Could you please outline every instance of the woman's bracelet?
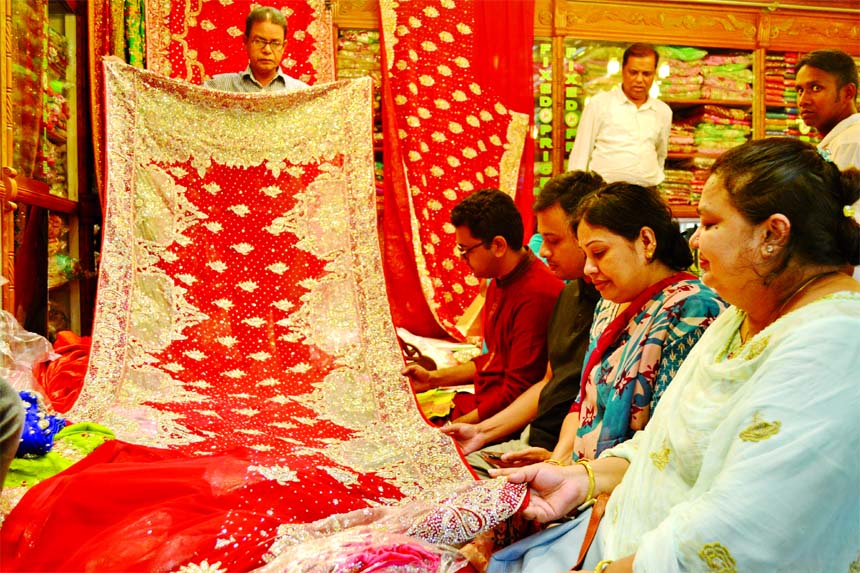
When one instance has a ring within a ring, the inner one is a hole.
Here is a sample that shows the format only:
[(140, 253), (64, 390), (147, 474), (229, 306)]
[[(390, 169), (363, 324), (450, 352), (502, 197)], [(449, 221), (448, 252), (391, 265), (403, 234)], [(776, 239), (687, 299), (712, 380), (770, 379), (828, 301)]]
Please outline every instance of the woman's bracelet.
[(611, 560), (602, 560), (596, 564), (593, 570), (593, 573), (603, 573), (607, 568), (613, 561)]
[(584, 466), (587, 473), (589, 483), (585, 501), (578, 507), (578, 511), (583, 511), (594, 504), (595, 500), (594, 494), (595, 490), (595, 478), (594, 473), (589, 461), (585, 459), (579, 459), (575, 463)]
[(552, 465), (560, 466), (561, 462), (560, 461), (555, 459), (550, 458), (545, 460), (544, 459), (544, 463)]

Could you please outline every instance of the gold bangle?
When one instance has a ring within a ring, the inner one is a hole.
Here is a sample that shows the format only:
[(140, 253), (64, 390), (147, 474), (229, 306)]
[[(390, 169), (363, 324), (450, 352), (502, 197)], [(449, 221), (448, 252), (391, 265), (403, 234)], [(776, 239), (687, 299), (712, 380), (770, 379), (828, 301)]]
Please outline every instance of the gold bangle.
[(611, 560), (602, 560), (596, 564), (593, 570), (593, 573), (603, 573), (613, 561)]
[(587, 472), (589, 484), (585, 500), (582, 505), (578, 506), (578, 511), (583, 511), (594, 504), (596, 500), (594, 496), (595, 488), (595, 478), (593, 470), (588, 460), (584, 459), (576, 460), (576, 464), (582, 465)]
[(545, 460), (544, 459), (544, 463), (552, 465), (561, 466), (561, 462), (558, 460), (550, 458)]

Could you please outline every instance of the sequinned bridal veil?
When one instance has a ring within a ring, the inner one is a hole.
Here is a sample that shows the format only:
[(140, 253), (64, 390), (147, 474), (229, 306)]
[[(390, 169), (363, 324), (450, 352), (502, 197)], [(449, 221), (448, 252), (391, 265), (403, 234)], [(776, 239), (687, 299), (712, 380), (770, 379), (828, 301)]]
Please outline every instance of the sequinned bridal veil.
[[(332, 534), (358, 536), (363, 547), (440, 554), (440, 546), (418, 544), (417, 538), (447, 543), (463, 540), (516, 509), (525, 493), (502, 487), (475, 489), (473, 478), (451, 440), (424, 422), (406, 380), (398, 374), (403, 362), (390, 318), (377, 241), (371, 136), (371, 84), (368, 79), (327, 84), (288, 94), (232, 94), (212, 91), (108, 61), (106, 68), (108, 176), (107, 208), (91, 359), (83, 390), (68, 419), (100, 422), (116, 431), (119, 441), (109, 442), (69, 470), (34, 487), (7, 518), (2, 531), (3, 567), (16, 570), (170, 570), (204, 561), (234, 572), (262, 565), (264, 556), (289, 555), (291, 545), (320, 539), (332, 546)], [(406, 536), (378, 543), (362, 528), (386, 515), (378, 532)], [(458, 540), (413, 534), (441, 529), (460, 532)], [(324, 525), (301, 526), (338, 513), (350, 516)], [(345, 537), (334, 540), (335, 554), (347, 554)], [(411, 510), (392, 507), (404, 499), (415, 500)]]

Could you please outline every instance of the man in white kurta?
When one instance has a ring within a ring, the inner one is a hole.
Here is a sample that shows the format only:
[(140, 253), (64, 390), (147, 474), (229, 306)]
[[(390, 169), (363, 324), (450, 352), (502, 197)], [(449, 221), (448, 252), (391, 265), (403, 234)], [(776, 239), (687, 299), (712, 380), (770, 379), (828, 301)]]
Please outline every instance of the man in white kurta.
[(648, 44), (633, 44), (624, 53), (622, 69), (622, 86), (593, 96), (585, 106), (568, 163), (568, 170), (584, 170), (599, 173), (607, 182), (624, 181), (645, 186), (655, 186), (664, 180), (663, 168), (667, 152), (672, 112), (667, 104), (648, 95), (656, 73), (658, 54)]

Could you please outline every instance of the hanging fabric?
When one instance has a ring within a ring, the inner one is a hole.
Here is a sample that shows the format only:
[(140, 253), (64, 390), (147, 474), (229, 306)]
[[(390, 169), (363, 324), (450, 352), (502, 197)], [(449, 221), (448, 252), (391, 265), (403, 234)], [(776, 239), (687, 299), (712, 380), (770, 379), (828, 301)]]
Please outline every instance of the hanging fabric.
[[(531, 78), (530, 58), (515, 55), (531, 54), (533, 3), (463, 2), (440, 0), (436, 2), (380, 2), (382, 40), (385, 165), (385, 267), (387, 282), (397, 292), (390, 297), (395, 324), (420, 335), (463, 337), (480, 309), (479, 283), (455, 253), (455, 236), (449, 221), (450, 209), (469, 193), (482, 188), (496, 187), (514, 196), (517, 192), (521, 158), (528, 132), (532, 93), (526, 105), (521, 93), (513, 96), (497, 88), (496, 78), (482, 70), (504, 63), (519, 62), (519, 67), (497, 71), (504, 75)], [(520, 34), (510, 34), (508, 15), (515, 12), (522, 17)], [(526, 216), (526, 225), (531, 226), (530, 211)], [(517, 88), (525, 92), (528, 81)]]

